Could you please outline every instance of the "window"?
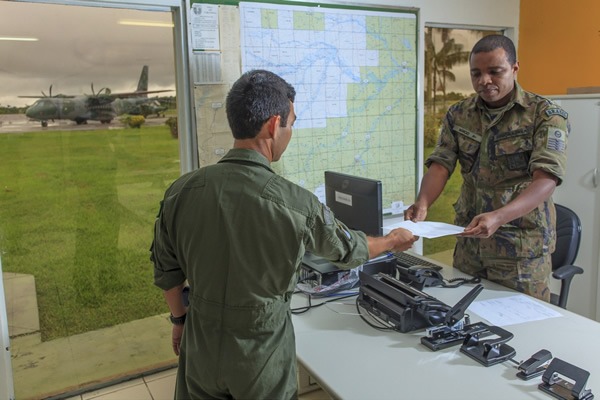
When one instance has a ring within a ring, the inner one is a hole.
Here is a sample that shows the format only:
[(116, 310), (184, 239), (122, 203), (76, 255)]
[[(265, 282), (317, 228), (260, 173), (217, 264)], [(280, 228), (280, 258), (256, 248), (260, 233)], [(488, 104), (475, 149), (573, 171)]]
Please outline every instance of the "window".
[[(177, 117), (173, 16), (169, 11), (147, 11), (34, 3), (2, 2), (0, 20), (4, 33), (21, 40), (1, 41), (0, 78), (0, 158), (4, 167), (0, 170), (0, 247), (7, 304), (16, 398), (42, 398), (175, 363), (169, 344), (170, 326), (164, 314), (168, 312), (161, 291), (154, 286), (149, 251), (153, 222), (166, 187), (180, 175), (179, 141), (166, 124), (169, 117)], [(116, 94), (138, 91), (143, 92), (123, 99)], [(37, 114), (29, 107), (35, 104), (41, 108)]]

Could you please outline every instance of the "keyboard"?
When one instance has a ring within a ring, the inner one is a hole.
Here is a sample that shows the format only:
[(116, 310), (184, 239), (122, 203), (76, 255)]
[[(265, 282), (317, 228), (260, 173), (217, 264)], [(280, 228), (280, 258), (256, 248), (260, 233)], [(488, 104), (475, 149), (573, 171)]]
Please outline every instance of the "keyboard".
[(428, 267), (438, 271), (442, 269), (442, 267), (438, 265), (425, 260), (417, 256), (408, 253), (402, 252), (394, 253), (394, 257), (396, 260), (396, 264), (402, 267), (409, 268), (416, 265)]

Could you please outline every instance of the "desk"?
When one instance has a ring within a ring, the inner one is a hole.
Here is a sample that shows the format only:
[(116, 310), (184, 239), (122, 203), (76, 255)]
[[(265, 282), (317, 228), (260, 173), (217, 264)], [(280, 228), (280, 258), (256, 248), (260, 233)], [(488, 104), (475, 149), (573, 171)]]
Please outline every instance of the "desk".
[[(382, 332), (367, 325), (356, 313), (355, 298), (339, 300), (349, 305), (332, 303), (293, 317), (295, 329), (298, 361), (330, 396), (341, 399), (507, 399), (553, 399), (537, 388), (541, 376), (526, 382), (516, 377), (516, 365), (508, 361), (487, 368), (460, 352), (460, 345), (434, 352), (419, 343), (425, 332), (403, 334), (396, 331)], [(542, 303), (562, 313), (561, 317), (508, 326), (504, 328), (515, 335), (507, 344), (516, 350), (515, 361), (522, 362), (543, 348), (549, 350), (553, 356), (590, 372), (586, 386), (596, 397), (600, 396), (600, 323), (548, 304)], [(456, 288), (426, 288), (425, 291), (450, 305), (454, 304), (472, 288), (472, 283)], [(493, 299), (516, 295), (514, 291), (490, 282), (484, 282), (485, 289), (474, 301)], [(464, 275), (446, 266), (442, 272), (446, 279)], [(293, 307), (307, 304), (303, 295), (294, 295)], [(471, 322), (487, 321), (470, 311)]]

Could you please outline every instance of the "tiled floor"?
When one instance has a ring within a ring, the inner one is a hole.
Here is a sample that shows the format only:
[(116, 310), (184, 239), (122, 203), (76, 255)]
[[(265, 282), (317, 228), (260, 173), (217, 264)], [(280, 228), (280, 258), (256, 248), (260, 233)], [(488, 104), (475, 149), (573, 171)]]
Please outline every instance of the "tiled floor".
[[(173, 399), (176, 369), (171, 369), (166, 371), (112, 386), (73, 397), (68, 398), (68, 400), (168, 400)], [(299, 396), (300, 400), (330, 400), (330, 398), (323, 390), (316, 390)]]
[(140, 400), (161, 400), (172, 399), (174, 394), (176, 369), (172, 369), (156, 374), (122, 383), (102, 389), (86, 393), (69, 399), (86, 400), (119, 400), (123, 399)]

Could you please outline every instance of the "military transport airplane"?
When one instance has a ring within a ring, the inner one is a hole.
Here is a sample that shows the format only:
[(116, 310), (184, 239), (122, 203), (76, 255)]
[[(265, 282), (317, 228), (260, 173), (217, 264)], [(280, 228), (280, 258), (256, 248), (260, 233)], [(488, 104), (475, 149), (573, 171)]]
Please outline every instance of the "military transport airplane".
[(143, 115), (142, 110), (151, 109), (156, 109), (156, 99), (147, 98), (147, 94), (167, 92), (172, 90), (160, 90), (148, 91), (148, 66), (144, 65), (142, 69), (136, 92), (112, 93), (109, 88), (102, 88), (96, 92), (91, 84), (92, 95), (80, 95), (76, 96), (59, 94), (52, 96), (52, 84), (47, 96), (43, 91), (41, 96), (18, 96), (24, 98), (39, 98), (35, 103), (26, 109), (26, 116), (31, 119), (40, 121), (43, 128), (47, 126), (49, 120), (65, 119), (74, 121), (78, 124), (85, 124), (89, 120), (95, 120), (105, 124), (110, 123), (116, 116), (127, 113)]

